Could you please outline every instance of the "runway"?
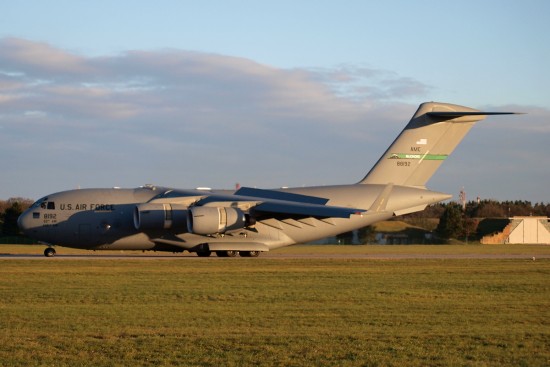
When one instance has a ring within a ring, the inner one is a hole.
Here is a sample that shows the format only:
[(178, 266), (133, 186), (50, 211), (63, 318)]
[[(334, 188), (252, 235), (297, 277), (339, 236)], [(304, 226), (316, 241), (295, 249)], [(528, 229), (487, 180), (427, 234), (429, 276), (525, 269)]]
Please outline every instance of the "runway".
[(77, 254), (58, 254), (53, 257), (46, 257), (41, 254), (26, 254), (0, 253), (0, 261), (19, 260), (53, 261), (76, 260), (138, 260), (142, 261), (153, 260), (209, 261), (252, 261), (264, 259), (276, 260), (309, 259), (327, 259), (350, 260), (364, 259), (365, 260), (391, 260), (424, 259), (442, 260), (451, 259), (522, 259), (531, 261), (541, 259), (550, 259), (550, 254), (542, 252), (532, 251), (534, 252), (517, 254), (511, 253), (457, 253), (453, 254), (413, 253), (375, 253), (371, 254), (365, 253), (284, 253), (270, 252), (261, 254), (259, 258), (246, 258), (238, 257), (230, 258), (218, 257), (214, 255), (207, 258), (201, 258), (193, 254), (115, 254), (103, 253)]

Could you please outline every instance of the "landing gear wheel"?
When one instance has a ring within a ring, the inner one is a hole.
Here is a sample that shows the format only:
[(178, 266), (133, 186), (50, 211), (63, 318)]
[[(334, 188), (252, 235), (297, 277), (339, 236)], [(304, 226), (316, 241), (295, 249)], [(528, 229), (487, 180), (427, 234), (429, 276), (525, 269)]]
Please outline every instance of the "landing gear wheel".
[(258, 257), (260, 255), (260, 251), (241, 251), (240, 254), (241, 257)]
[(237, 251), (231, 250), (227, 250), (229, 251), (216, 251), (216, 255), (219, 257), (233, 257), (237, 256), (239, 252)]
[(198, 257), (208, 257), (210, 256), (212, 252), (210, 251), (197, 251), (197, 253), (196, 253)]
[(50, 247), (44, 250), (44, 256), (49, 257), (53, 257), (56, 253), (55, 249)]

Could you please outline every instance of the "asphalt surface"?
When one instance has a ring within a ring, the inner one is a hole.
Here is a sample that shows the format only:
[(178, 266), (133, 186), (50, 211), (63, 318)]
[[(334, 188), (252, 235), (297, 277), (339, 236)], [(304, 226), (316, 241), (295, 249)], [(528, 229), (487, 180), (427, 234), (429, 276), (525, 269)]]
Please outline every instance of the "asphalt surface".
[[(475, 253), (475, 252), (463, 254), (439, 254), (383, 253), (369, 254), (347, 253), (343, 252), (334, 254), (318, 253), (285, 253), (269, 252), (261, 254), (259, 258), (278, 259), (368, 259), (389, 260), (412, 259), (523, 259), (527, 260), (546, 259), (550, 258), (550, 254), (539, 253), (533, 248), (533, 252), (518, 254), (493, 254)], [(0, 253), (0, 260), (40, 260), (49, 261), (72, 260), (108, 260), (112, 259), (153, 260), (167, 260), (180, 259), (185, 260), (202, 259), (193, 254), (188, 253), (175, 255), (171, 254), (166, 255), (162, 254), (121, 254), (90, 252), (90, 254), (63, 254), (59, 252), (53, 257), (46, 257), (42, 254), (22, 254)], [(229, 258), (221, 258), (213, 255), (207, 259), (232, 260), (242, 259), (241, 257)]]

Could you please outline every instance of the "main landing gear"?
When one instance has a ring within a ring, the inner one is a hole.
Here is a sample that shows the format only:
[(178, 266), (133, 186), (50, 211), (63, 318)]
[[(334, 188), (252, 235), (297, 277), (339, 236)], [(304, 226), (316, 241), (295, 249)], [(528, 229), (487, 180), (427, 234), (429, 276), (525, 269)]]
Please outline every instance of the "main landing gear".
[(241, 251), (240, 254), (241, 257), (258, 257), (260, 255), (260, 251)]
[[(257, 257), (260, 255), (260, 251), (239, 251), (229, 250), (227, 251), (215, 251), (216, 255), (219, 257), (236, 257), (238, 254), (242, 257)], [(209, 257), (212, 253), (212, 251), (198, 251), (196, 256), (203, 257)]]
[(235, 257), (240, 253), (237, 251), (230, 250), (228, 251), (216, 251), (216, 255), (219, 257)]
[(56, 252), (54, 248), (50, 247), (49, 247), (44, 250), (44, 256), (48, 257), (52, 257), (55, 256)]
[(208, 257), (213, 253), (210, 251), (198, 251), (196, 252), (197, 256), (202, 257)]

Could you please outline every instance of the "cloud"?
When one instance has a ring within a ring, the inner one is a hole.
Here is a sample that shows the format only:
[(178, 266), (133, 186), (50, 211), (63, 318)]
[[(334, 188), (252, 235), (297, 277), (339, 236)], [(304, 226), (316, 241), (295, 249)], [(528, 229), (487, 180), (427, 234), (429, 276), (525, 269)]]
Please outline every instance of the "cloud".
[[(375, 79), (385, 72), (347, 67), (321, 71), (279, 69), (241, 58), (178, 50), (130, 51), (120, 55), (101, 57), (84, 57), (41, 43), (12, 38), (0, 39), (0, 104), (6, 121), (16, 124), (49, 124), (85, 130), (95, 128), (119, 126), (123, 130), (130, 126), (138, 130), (149, 130), (152, 125), (182, 132), (204, 133), (210, 137), (214, 132), (208, 129), (220, 129), (225, 133), (232, 131), (265, 133), (291, 127), (295, 130), (363, 121), (377, 99), (381, 102), (390, 94), (417, 93), (406, 78), (394, 78), (389, 84), (387, 76)], [(338, 93), (337, 79), (343, 85), (354, 83), (345, 94)], [(364, 93), (363, 90), (382, 90), (377, 84), (380, 80), (391, 87), (384, 87), (387, 92)], [(373, 77), (371, 86), (367, 85), (369, 76)]]
[(0, 65), (6, 70), (19, 70), (24, 69), (27, 75), (33, 77), (48, 75), (48, 77), (59, 78), (65, 79), (67, 76), (80, 75), (94, 71), (88, 66), (85, 58), (74, 55), (55, 48), (47, 44), (34, 42), (27, 40), (15, 38), (5, 38), (0, 41), (0, 45), (2, 49), (0, 53)]
[(332, 90), (339, 95), (357, 101), (363, 100), (378, 101), (384, 100), (388, 101), (393, 100), (400, 100), (404, 98), (411, 97), (419, 98), (427, 95), (430, 89), (428, 85), (409, 77), (402, 77), (393, 72), (350, 65), (342, 65), (334, 69), (320, 68), (309, 69), (315, 74), (318, 80), (331, 87)]
[[(360, 179), (402, 128), (420, 102), (432, 92), (432, 88), (418, 80), (389, 71), (343, 64), (334, 68), (282, 69), (238, 57), (173, 49), (129, 51), (118, 55), (95, 57), (81, 56), (47, 44), (14, 38), (5, 38), (0, 40), (0, 153), (4, 158), (3, 165), (10, 174), (0, 178), (0, 197), (25, 196), (28, 191), (35, 197), (48, 192), (78, 186), (136, 186), (146, 182), (183, 187), (204, 186), (231, 187), (235, 181), (254, 186), (267, 187), (287, 185), (344, 183)], [(532, 107), (530, 117), (536, 120), (529, 128), (548, 135), (549, 110)], [(501, 124), (501, 131), (517, 130), (520, 126), (516, 120)], [(523, 106), (506, 106), (522, 112)]]

